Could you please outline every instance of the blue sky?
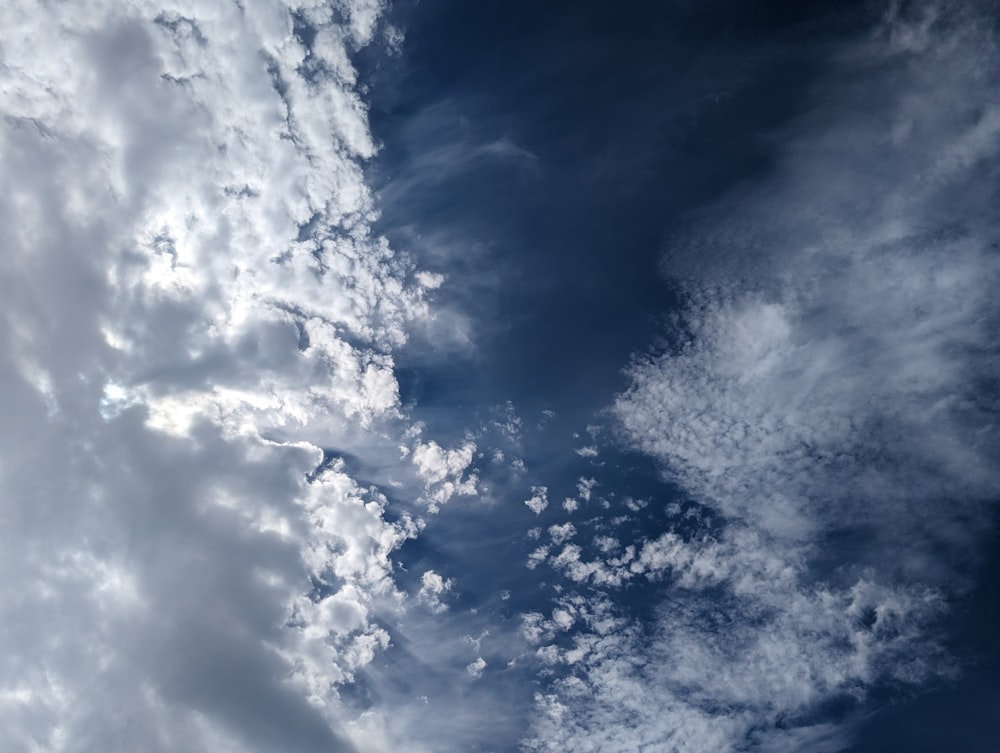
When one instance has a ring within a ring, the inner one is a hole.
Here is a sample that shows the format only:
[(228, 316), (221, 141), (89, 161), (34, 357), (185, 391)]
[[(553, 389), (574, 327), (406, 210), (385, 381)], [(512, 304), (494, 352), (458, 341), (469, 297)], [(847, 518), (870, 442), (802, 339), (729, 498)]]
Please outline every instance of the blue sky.
[(764, 752), (989, 751), (998, 737), (997, 587), (999, 246), (1000, 52), (996, 11), (988, 2), (561, 3), (155, 0), (60, 7), (19, 0), (0, 10), (0, 297), (0, 650), (0, 749), (14, 751), (542, 753), (552, 751)]

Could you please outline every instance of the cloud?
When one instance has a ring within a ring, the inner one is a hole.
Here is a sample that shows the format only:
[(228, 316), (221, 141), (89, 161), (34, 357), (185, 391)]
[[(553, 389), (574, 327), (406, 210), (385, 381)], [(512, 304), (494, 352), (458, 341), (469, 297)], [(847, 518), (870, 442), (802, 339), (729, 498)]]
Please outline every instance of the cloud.
[[(650, 746), (679, 751), (770, 749), (841, 749), (849, 739), (848, 729), (838, 724), (815, 722), (814, 705), (835, 700), (851, 710), (863, 697), (864, 689), (883, 671), (901, 682), (915, 682), (926, 677), (926, 665), (909, 653), (915, 628), (908, 622), (923, 610), (941, 607), (924, 603), (918, 596), (899, 611), (884, 608), (868, 626), (858, 615), (880, 597), (866, 584), (845, 597), (835, 620), (828, 600), (842, 596), (826, 592), (790, 605), (766, 605), (724, 594), (702, 599), (683, 594), (662, 604), (652, 632), (627, 616), (608, 599), (592, 596), (575, 598), (549, 620), (530, 614), (523, 625), (525, 637), (541, 645), (537, 654), (547, 665), (559, 668), (558, 680), (536, 696), (537, 717), (527, 750), (587, 749), (632, 750)], [(551, 643), (560, 629), (580, 623), (568, 646), (562, 641)], [(895, 635), (897, 651), (882, 644), (878, 633)]]
[(546, 545), (542, 545), (535, 548), (529, 555), (527, 563), (527, 567), (532, 570), (545, 561), (548, 556), (550, 551), (550, 547)]
[[(997, 175), (1000, 60), (993, 26), (976, 18), (976, 8), (918, 2), (911, 13), (890, 13), (871, 36), (842, 46), (809, 111), (785, 128), (772, 172), (694, 218), (687, 232), (671, 239), (663, 263), (687, 302), (657, 350), (636, 357), (626, 370), (630, 385), (612, 405), (622, 442), (653, 457), (682, 492), (720, 517), (713, 523), (678, 522), (668, 533), (593, 552), (575, 543), (539, 557), (574, 582), (607, 591), (637, 581), (663, 585), (658, 615), (646, 626), (597, 593), (579, 597), (573, 643), (541, 646), (547, 664), (562, 668), (552, 686), (536, 697), (539, 715), (528, 750), (838, 750), (849, 743), (851, 718), (874, 685), (912, 686), (955, 671), (937, 627), (947, 605), (968, 587), (966, 564), (977, 555), (1000, 485), (996, 462), (996, 333), (1000, 312), (994, 292), (1000, 279), (995, 207), (989, 198)], [(536, 626), (530, 636), (544, 643), (555, 633)]]
[(450, 450), (446, 450), (432, 440), (426, 443), (418, 442), (412, 452), (411, 459), (424, 483), (427, 501), (432, 512), (437, 511), (441, 505), (449, 501), (454, 495), (471, 496), (477, 494), (478, 475), (474, 473), (465, 473), (472, 463), (477, 448), (474, 442), (468, 441), (460, 446)]
[(393, 611), (405, 597), (395, 588), (389, 554), (420, 529), (406, 514), (387, 520), (385, 496), (357, 480), (323, 448), (369, 446), (369, 433), (401, 419), (393, 356), (414, 322), (427, 320), (426, 291), (439, 281), (414, 269), (369, 228), (377, 214), (362, 168), (375, 151), (349, 53), (373, 37), (380, 2), (340, 2), (346, 26), (326, 3), (294, 9), (316, 38), (297, 37), (292, 9), (279, 2), (224, 4), (187, 0), (173, 4), (91, 2), (62, 7), (15, 1), (5, 7), (0, 72), (0, 155), (7, 167), (0, 178), (1, 412), (0, 494), (4, 501), (0, 588), (7, 615), (0, 635), (6, 691), (0, 698), (0, 747), (6, 750), (323, 751), (365, 749), (367, 737), (339, 700), (339, 690), (390, 641), (376, 614)]
[(554, 544), (558, 545), (562, 543), (576, 535), (576, 527), (571, 523), (564, 523), (550, 526), (548, 530)]
[[(744, 197), (723, 223), (696, 228), (666, 260), (687, 272), (685, 250), (709, 246), (736, 270), (713, 269), (711, 278), (688, 282), (689, 306), (667, 352), (639, 358), (628, 370), (633, 385), (614, 405), (631, 444), (666, 462), (671, 474), (727, 516), (784, 538), (810, 540), (833, 527), (873, 519), (882, 530), (913, 517), (904, 513), (918, 505), (943, 517), (956, 505), (971, 512), (995, 494), (1000, 476), (988, 459), (998, 440), (989, 402), (989, 375), (997, 358), (991, 335), (998, 313), (991, 287), (1000, 274), (992, 212), (978, 197), (994, 169), (997, 139), (981, 138), (980, 132), (1000, 133), (990, 109), (997, 103), (986, 86), (997, 76), (997, 51), (978, 25), (961, 25), (914, 58), (880, 42), (861, 47), (851, 65), (872, 74), (871, 95), (885, 99), (878, 116), (851, 108), (835, 90), (826, 109), (804, 119), (786, 147), (782, 167), (764, 189)], [(961, 168), (941, 157), (964, 143)], [(744, 267), (746, 252), (759, 261), (759, 274)], [(890, 20), (886, 34), (892, 39), (906, 31)]]
[(537, 515), (538, 515), (547, 508), (548, 504), (547, 494), (548, 490), (546, 486), (534, 486), (531, 488), (532, 496), (523, 503)]
[(448, 606), (441, 601), (443, 597), (452, 591), (454, 580), (450, 578), (445, 578), (432, 570), (428, 570), (421, 576), (421, 585), (417, 597), (418, 601), (425, 604), (433, 613), (439, 613), (447, 610)]
[(593, 488), (598, 485), (596, 479), (592, 478), (580, 477), (577, 484), (578, 494), (580, 499), (585, 502), (589, 502), (591, 498)]
[(444, 100), (424, 107), (406, 122), (406, 131), (398, 136), (402, 142), (420, 144), (411, 156), (410, 168), (405, 175), (397, 175), (381, 191), (388, 202), (398, 201), (405, 194), (427, 190), (476, 169), (491, 168), (516, 169), (531, 177), (539, 172), (539, 158), (533, 152), (519, 145), (506, 135), (483, 137), (477, 135), (456, 101)]
[(482, 657), (478, 657), (476, 660), (467, 665), (466, 669), (469, 676), (475, 679), (479, 679), (482, 675), (488, 663)]

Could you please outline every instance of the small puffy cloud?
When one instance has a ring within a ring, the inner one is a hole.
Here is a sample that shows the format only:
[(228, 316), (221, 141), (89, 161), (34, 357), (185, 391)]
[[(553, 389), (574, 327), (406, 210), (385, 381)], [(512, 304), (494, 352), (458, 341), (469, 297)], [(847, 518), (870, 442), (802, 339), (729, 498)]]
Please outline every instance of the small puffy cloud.
[(598, 485), (596, 479), (592, 478), (580, 477), (578, 480), (577, 486), (579, 498), (584, 502), (589, 502), (591, 498), (593, 488)]
[(548, 530), (550, 536), (554, 544), (559, 545), (576, 535), (576, 528), (572, 523), (568, 523), (554, 525), (550, 526)]
[(510, 400), (503, 405), (494, 407), (492, 411), (495, 417), (490, 423), (492, 429), (499, 432), (505, 439), (515, 447), (519, 445), (523, 430), (523, 419), (518, 415), (514, 405)]
[(620, 546), (620, 542), (616, 538), (609, 536), (596, 536), (593, 541), (598, 550), (605, 554), (609, 554)]
[(552, 622), (559, 627), (560, 630), (566, 631), (573, 627), (575, 619), (571, 613), (565, 609), (555, 609), (552, 613)]
[(487, 666), (487, 662), (481, 657), (476, 657), (478, 658), (466, 666), (466, 670), (469, 676), (474, 679), (479, 679), (482, 675)]
[(521, 633), (525, 639), (534, 644), (537, 644), (543, 641), (551, 640), (554, 635), (554, 628), (553, 623), (545, 619), (543, 614), (535, 612), (530, 612), (521, 615)]
[[(696, 753), (730, 750), (840, 750), (849, 746), (852, 714), (834, 718), (823, 710), (845, 697), (863, 703), (872, 688), (911, 688), (955, 672), (939, 630), (947, 605), (968, 587), (968, 575), (954, 564), (978, 556), (1000, 485), (995, 453), (1000, 437), (995, 419), (999, 262), (995, 241), (1000, 225), (990, 196), (1000, 155), (1000, 57), (995, 28), (977, 16), (980, 6), (917, 2), (887, 13), (876, 34), (845, 44), (830, 75), (816, 83), (815, 111), (788, 123), (767, 177), (741, 187), (669, 243), (663, 267), (684, 292), (685, 304), (661, 346), (626, 367), (629, 384), (611, 408), (627, 446), (647, 454), (695, 505), (666, 507), (677, 529), (626, 544), (596, 539), (597, 556), (570, 542), (545, 561), (582, 589), (571, 641), (552, 643), (555, 630), (540, 615), (523, 624), (555, 681), (536, 697), (537, 717), (525, 750), (636, 750), (661, 747)], [(641, 577), (669, 596), (651, 622), (631, 617), (606, 594)], [(634, 513), (647, 503), (625, 500)]]
[(435, 511), (454, 496), (473, 496), (477, 494), (478, 475), (474, 473), (466, 473), (473, 461), (477, 447), (474, 442), (468, 441), (457, 447), (446, 450), (432, 440), (425, 443), (418, 442), (412, 451), (411, 459), (425, 485), (426, 499), (431, 510)]
[(629, 510), (633, 512), (638, 512), (647, 507), (649, 503), (649, 501), (645, 499), (635, 499), (629, 496), (625, 498), (624, 503)]
[[(365, 178), (365, 162), (376, 153), (351, 56), (373, 34), (382, 2), (363, 0), (324, 4), (104, 1), (60, 5), (14, 0), (4, 5), (0, 75), (0, 245), (3, 249), (0, 326), (0, 493), (5, 505), (0, 540), (0, 599), (8, 607), (0, 645), (8, 694), (0, 694), (0, 749), (247, 751), (296, 750), (351, 751), (351, 724), (337, 691), (389, 645), (377, 614), (401, 603), (390, 556), (420, 529), (407, 515), (386, 516), (387, 499), (324, 456), (323, 446), (367, 453), (401, 414), (393, 353), (418, 325), (430, 326), (427, 295), (435, 280), (395, 253), (371, 228), (378, 210)], [(316, 33), (311, 49), (292, 31), (304, 19)], [(61, 472), (43, 473), (55, 456)]]
[(439, 484), (449, 477), (460, 476), (471, 463), (477, 446), (471, 441), (450, 450), (445, 450), (433, 440), (426, 443), (418, 443), (412, 453), (412, 462), (416, 465), (421, 478), (429, 485)]
[(452, 591), (454, 580), (450, 578), (446, 579), (439, 574), (432, 570), (428, 570), (421, 576), (421, 586), (417, 594), (417, 600), (428, 607), (433, 613), (440, 613), (446, 611), (449, 607), (441, 600)]
[(529, 499), (524, 501), (524, 504), (537, 515), (538, 515), (548, 507), (548, 498), (547, 496), (548, 490), (546, 486), (533, 486), (531, 489), (532, 495)]
[(535, 548), (528, 556), (527, 567), (530, 569), (534, 569), (545, 560), (549, 553), (550, 549), (548, 546), (543, 545)]
[(437, 289), (442, 285), (445, 279), (444, 275), (440, 274), (427, 272), (422, 270), (417, 272), (415, 275), (418, 284), (427, 289)]

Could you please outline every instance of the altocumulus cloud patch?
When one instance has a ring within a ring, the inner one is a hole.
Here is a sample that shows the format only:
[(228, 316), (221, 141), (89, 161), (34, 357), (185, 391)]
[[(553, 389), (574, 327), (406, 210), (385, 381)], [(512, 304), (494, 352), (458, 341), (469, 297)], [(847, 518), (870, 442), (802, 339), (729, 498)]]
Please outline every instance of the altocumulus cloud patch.
[(818, 106), (786, 127), (776, 166), (768, 178), (741, 187), (667, 243), (662, 266), (688, 299), (656, 352), (639, 356), (625, 369), (630, 385), (611, 406), (623, 442), (661, 461), (665, 474), (690, 497), (721, 517), (701, 530), (687, 525), (590, 560), (572, 543), (553, 553), (549, 564), (577, 583), (607, 588), (642, 580), (669, 583), (651, 623), (632, 620), (610, 598), (587, 591), (560, 599), (560, 608), (585, 625), (568, 644), (550, 642), (562, 627), (554, 612), (526, 623), (544, 661), (566, 668), (550, 692), (538, 695), (540, 718), (527, 747), (536, 750), (841, 750), (849, 746), (852, 712), (874, 688), (904, 689), (957, 671), (935, 628), (949, 601), (970, 587), (965, 553), (983, 542), (999, 487), (995, 391), (998, 259), (996, 214), (989, 199), (996, 177), (998, 56), (992, 26), (974, 13), (927, 4), (888, 14), (868, 38), (844, 49), (835, 57)]

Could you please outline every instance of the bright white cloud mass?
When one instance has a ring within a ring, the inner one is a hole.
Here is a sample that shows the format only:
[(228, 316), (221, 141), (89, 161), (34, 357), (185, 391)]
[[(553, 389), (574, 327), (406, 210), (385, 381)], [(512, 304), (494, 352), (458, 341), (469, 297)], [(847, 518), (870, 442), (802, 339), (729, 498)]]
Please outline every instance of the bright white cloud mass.
[[(998, 421), (1000, 53), (992, 11), (943, 3), (890, 4), (868, 28), (824, 49), (823, 67), (793, 115), (768, 134), (771, 162), (666, 229), (660, 271), (679, 298), (656, 345), (636, 352), (598, 414), (573, 413), (575, 393), (520, 396), (548, 406), (533, 416), (486, 392), (472, 402), (439, 374), (468, 367), (502, 383), (487, 336), (444, 348), (458, 319), (488, 334), (521, 312), (484, 313), (459, 293), (472, 262), (391, 245), (378, 222), (402, 206), (380, 200), (368, 169), (380, 158), (357, 56), (366, 48), (406, 69), (408, 51), (390, 9), (376, 1), (5, 2), (0, 14), (0, 750), (29, 752), (634, 751), (846, 751), (874, 693), (902, 693), (961, 677), (966, 669), (942, 625), (975, 587), (1000, 496)], [(414, 164), (426, 172), (451, 153), (455, 176), (529, 154), (528, 182), (555, 170), (543, 148), (494, 132)], [(402, 392), (422, 367), (456, 393), (427, 407)], [(392, 220), (435, 236), (431, 214)], [(639, 490), (639, 463), (652, 461), (660, 478)], [(428, 100), (418, 122), (449, 109)], [(400, 179), (418, 188), (436, 176)]]
[(391, 577), (390, 553), (418, 529), (412, 519), (385, 520), (383, 496), (352, 479), (340, 462), (323, 463), (322, 447), (343, 445), (356, 433), (399, 414), (391, 348), (405, 341), (407, 322), (427, 314), (421, 277), (369, 229), (375, 210), (359, 162), (375, 152), (348, 51), (372, 39), (375, 8), (368, 3), (296, 8), (318, 31), (309, 51), (292, 33), (293, 10), (281, 3), (78, 3), (56, 6), (9, 3), (2, 12), (2, 108), (3, 444), (0, 477), (3, 493), (3, 691), (0, 738), (3, 750), (349, 750), (353, 744), (336, 705), (337, 689), (388, 644), (388, 634), (372, 620), (373, 608), (402, 598)]

